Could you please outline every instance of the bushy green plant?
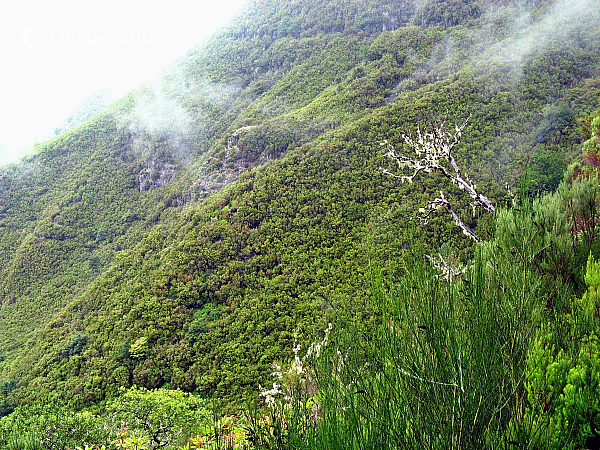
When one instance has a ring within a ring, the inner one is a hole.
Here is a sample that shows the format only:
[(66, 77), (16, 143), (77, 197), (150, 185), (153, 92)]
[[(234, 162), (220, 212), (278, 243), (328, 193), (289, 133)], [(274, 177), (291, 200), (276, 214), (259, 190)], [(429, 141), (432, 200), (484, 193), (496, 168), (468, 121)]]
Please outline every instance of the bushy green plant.
[[(560, 446), (590, 443), (596, 437), (597, 380), (599, 371), (597, 330), (598, 302), (596, 285), (600, 279), (600, 265), (590, 257), (585, 278), (589, 289), (580, 300), (572, 301), (582, 269), (576, 253), (588, 248), (573, 225), (576, 215), (572, 200), (589, 180), (585, 179), (562, 185), (560, 192), (496, 213), (494, 238), (478, 246), (475, 257), (465, 272), (449, 280), (428, 266), (418, 249), (403, 275), (394, 281), (375, 280), (373, 294), (379, 323), (374, 327), (355, 327), (338, 333), (331, 339), (338, 344), (325, 347), (321, 357), (313, 361), (317, 418), (308, 432), (290, 425), (289, 417), (309, 417), (306, 411), (289, 408), (286, 418), (286, 443), (294, 448), (502, 448), (523, 445)], [(535, 340), (538, 328), (548, 329), (547, 323), (553, 323), (558, 336), (567, 333), (573, 340)], [(553, 419), (544, 418), (550, 407), (561, 412)], [(277, 393), (287, 392), (288, 382), (273, 386)], [(300, 397), (296, 391), (286, 396), (288, 405)], [(532, 412), (534, 403), (541, 413), (539, 417)], [(581, 344), (575, 348), (573, 342), (580, 339)]]
[(592, 334), (581, 339), (577, 345), (577, 349), (558, 349), (542, 338), (536, 344), (528, 361), (529, 369), (527, 384), (528, 400), (531, 406), (528, 412), (532, 432), (528, 437), (529, 442), (536, 442), (540, 445), (555, 449), (595, 448), (600, 441), (600, 342), (596, 334)]
[(559, 189), (559, 193), (562, 197), (564, 208), (569, 215), (572, 221), (572, 233), (581, 243), (585, 258), (590, 252), (595, 252), (599, 250), (600, 225), (599, 221), (600, 217), (600, 188), (598, 174), (585, 172), (581, 173), (581, 169), (576, 166), (571, 166), (565, 177), (575, 177), (572, 183), (563, 183)]
[(77, 355), (81, 353), (85, 347), (89, 339), (89, 336), (83, 333), (78, 333), (72, 337), (68, 345), (67, 351), (69, 356)]
[[(495, 246), (494, 259), (486, 259), (481, 253), (461, 281), (449, 283), (440, 278), (423, 263), (416, 262), (399, 281), (392, 283), (375, 282), (375, 298), (379, 307), (380, 323), (374, 330), (353, 329), (350, 334), (341, 333), (334, 338), (338, 345), (330, 348), (316, 361), (317, 417), (314, 427), (300, 438), (296, 434), (298, 428), (288, 427), (289, 440), (295, 448), (359, 449), (390, 448), (481, 448), (501, 441), (503, 427), (512, 410), (521, 407), (527, 351), (543, 306), (540, 295), (541, 285), (534, 270), (528, 263), (530, 256), (521, 261), (518, 254), (503, 255)], [(307, 417), (308, 413), (297, 410), (298, 414)]]
[(548, 329), (538, 338), (528, 359), (527, 388), (527, 397), (529, 404), (522, 424), (528, 424), (524, 430), (513, 427), (511, 440), (522, 445), (534, 443), (539, 446), (558, 449), (596, 448), (600, 443), (600, 341), (598, 337), (599, 324), (598, 313), (600, 302), (597, 291), (600, 287), (600, 264), (591, 255), (587, 264), (585, 279), (588, 289), (581, 298), (573, 300), (571, 311), (565, 318), (566, 325), (562, 327), (556, 323), (546, 325)]
[[(210, 426), (210, 414), (206, 407), (206, 402), (193, 395), (177, 390), (158, 389), (150, 390), (135, 386), (122, 392), (122, 395), (109, 402), (106, 407), (110, 420), (113, 424), (113, 428), (123, 429), (143, 442), (151, 449), (155, 449), (169, 446), (184, 445), (188, 438), (200, 435)], [(126, 438), (131, 440), (131, 435)]]
[(7, 450), (45, 450), (45, 447), (41, 443), (41, 438), (35, 434), (30, 433), (23, 431), (22, 433), (14, 432), (12, 436), (8, 439), (5, 445)]
[(12, 445), (26, 445), (14, 448), (29, 448), (35, 440), (36, 447), (30, 448), (52, 449), (67, 449), (87, 445), (91, 446), (106, 444), (110, 441), (110, 430), (106, 427), (103, 419), (97, 415), (86, 412), (76, 412), (62, 406), (48, 404), (44, 406), (17, 407), (13, 413), (0, 419), (0, 447)]
[(591, 166), (598, 167), (600, 164), (600, 110), (590, 116), (589, 123), (589, 138), (584, 142), (583, 149), (588, 162)]
[(545, 143), (554, 134), (562, 131), (574, 122), (574, 114), (571, 108), (566, 105), (551, 106), (545, 113), (543, 118), (538, 125), (535, 132), (535, 141), (538, 143)]

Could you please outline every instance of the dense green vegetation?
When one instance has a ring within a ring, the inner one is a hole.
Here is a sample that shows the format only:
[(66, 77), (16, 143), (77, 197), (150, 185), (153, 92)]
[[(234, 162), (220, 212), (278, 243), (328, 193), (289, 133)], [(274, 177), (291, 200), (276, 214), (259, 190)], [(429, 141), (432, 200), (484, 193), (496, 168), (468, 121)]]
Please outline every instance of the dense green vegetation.
[[(333, 359), (313, 362), (319, 377), (319, 426), (305, 427), (311, 417), (288, 413), (289, 439), (295, 439), (291, 423), (298, 423), (296, 446), (332, 447), (335, 435), (341, 448), (391, 447), (401, 434), (408, 447), (440, 447), (442, 442), (476, 448), (496, 442), (547, 442), (557, 447), (580, 444), (593, 438), (597, 400), (580, 405), (582, 396), (595, 398), (597, 386), (572, 371), (581, 366), (594, 373), (598, 348), (594, 308), (596, 259), (596, 198), (589, 167), (598, 166), (600, 64), (599, 11), (583, 2), (439, 1), (414, 2), (305, 0), (296, 2), (270, 0), (251, 3), (228, 27), (166, 71), (159, 84), (143, 87), (81, 125), (41, 145), (30, 158), (0, 170), (0, 402), (1, 430), (29, 428), (34, 441), (56, 422), (65, 422), (63, 441), (43, 441), (47, 449), (111, 443), (117, 439), (124, 419), (135, 437), (150, 445), (161, 417), (137, 423), (145, 402), (181, 418), (167, 446), (183, 445), (188, 437), (218, 432), (211, 413), (220, 399), (226, 412), (237, 409), (266, 385), (273, 363), (286, 364), (293, 356), (294, 343), (308, 344), (332, 322), (338, 353), (349, 336), (364, 336), (364, 345), (353, 345), (349, 358), (371, 364), (328, 378)], [(435, 173), (405, 185), (381, 174), (386, 162), (379, 143), (385, 140), (408, 152), (401, 134), (413, 134), (443, 116), (451, 126), (469, 119), (455, 156), (462, 167), (499, 208), (511, 206), (507, 183), (520, 200), (516, 208), (502, 210), (495, 218), (472, 214), (468, 198)], [(487, 243), (474, 248), (441, 210), (424, 227), (410, 218), (441, 189), (456, 200), (456, 211)], [(472, 267), (461, 281), (448, 286), (422, 264), (422, 253), (438, 254)], [(246, 421), (247, 435), (268, 446), (280, 438), (251, 417)], [(348, 376), (372, 398), (340, 391), (338, 381)], [(276, 429), (282, 414), (273, 414), (271, 425)], [(576, 345), (563, 341), (579, 332)], [(396, 368), (411, 368), (412, 379)], [(446, 384), (416, 383), (421, 378)], [(400, 332), (389, 323), (406, 323)], [(374, 270), (382, 280), (373, 287)], [(537, 194), (557, 192), (535, 201)]]
[[(318, 394), (323, 403), (322, 420), (316, 430), (301, 436), (302, 448), (596, 448), (598, 407), (597, 350), (596, 335), (598, 328), (594, 281), (599, 269), (592, 255), (585, 266), (585, 255), (598, 253), (597, 223), (589, 231), (595, 234), (592, 250), (584, 239), (573, 238), (572, 201), (584, 191), (584, 198), (599, 204), (598, 177), (563, 186), (556, 194), (497, 213), (494, 238), (479, 247), (472, 265), (466, 273), (452, 283), (439, 279), (417, 258), (398, 282), (376, 282), (376, 301), (381, 313), (381, 323), (374, 329), (363, 329), (357, 341), (355, 331), (341, 353), (330, 352), (323, 368), (317, 363)], [(583, 276), (583, 268), (587, 290), (581, 297), (575, 281)]]
[[(151, 391), (136, 387), (120, 392), (100, 410), (75, 412), (62, 406), (21, 407), (0, 421), (0, 444), (15, 448), (71, 448), (103, 444), (104, 448), (345, 448), (597, 448), (598, 440), (597, 418), (600, 414), (598, 366), (598, 322), (600, 266), (595, 257), (600, 252), (599, 225), (595, 217), (600, 200), (598, 174), (588, 168), (573, 179), (573, 166), (557, 192), (533, 201), (526, 199), (512, 208), (498, 211), (490, 231), (491, 238), (480, 245), (464, 273), (452, 279), (444, 278), (423, 257), (423, 248), (417, 246), (406, 260), (406, 270), (398, 280), (381, 279), (376, 269), (371, 271), (372, 295), (367, 303), (373, 306), (376, 318), (371, 323), (357, 322), (346, 329), (327, 326), (322, 337), (305, 351), (296, 342), (293, 361), (284, 368), (275, 367), (273, 388), (260, 388), (265, 404), (260, 410), (247, 409), (241, 418), (219, 416), (215, 403), (178, 391), (160, 389)], [(136, 342), (128, 348), (130, 356), (138, 358), (147, 342)]]

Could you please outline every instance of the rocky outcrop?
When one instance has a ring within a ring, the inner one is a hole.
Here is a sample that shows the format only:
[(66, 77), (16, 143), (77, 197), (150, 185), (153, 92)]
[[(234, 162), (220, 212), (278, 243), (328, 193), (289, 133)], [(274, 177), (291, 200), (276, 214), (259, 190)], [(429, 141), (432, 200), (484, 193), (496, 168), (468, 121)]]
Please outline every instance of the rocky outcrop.
[(176, 165), (172, 163), (164, 161), (159, 158), (153, 158), (148, 162), (147, 167), (141, 170), (136, 177), (136, 183), (140, 191), (146, 191), (153, 187), (159, 188), (168, 183), (174, 176), (177, 170)]

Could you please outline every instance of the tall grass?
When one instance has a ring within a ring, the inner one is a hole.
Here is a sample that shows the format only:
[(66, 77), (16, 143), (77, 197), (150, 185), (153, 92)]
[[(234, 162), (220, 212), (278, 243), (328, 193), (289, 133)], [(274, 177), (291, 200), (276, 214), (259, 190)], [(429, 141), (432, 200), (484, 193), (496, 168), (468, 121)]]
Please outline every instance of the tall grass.
[[(500, 212), (497, 221), (496, 239), (479, 246), (471, 266), (460, 278), (449, 282), (438, 276), (418, 252), (402, 277), (392, 284), (376, 276), (373, 281), (373, 298), (379, 315), (376, 328), (340, 330), (333, 339), (338, 344), (328, 348), (319, 359), (314, 360), (320, 419), (313, 428), (295, 441), (294, 448), (319, 449), (446, 449), (514, 448), (514, 433), (506, 432), (509, 428), (527, 433), (530, 448), (541, 448), (534, 440), (538, 433), (529, 422), (525, 424), (527, 359), (538, 329), (547, 318), (548, 298), (555, 304), (567, 304), (572, 292), (560, 277), (541, 275), (540, 267), (568, 257), (568, 240), (554, 239), (570, 231), (567, 227), (553, 227), (547, 213), (548, 205), (538, 202), (524, 209)], [(548, 255), (549, 233), (556, 233), (551, 244), (564, 246)]]
[(32, 434), (24, 432), (19, 434), (16, 433), (8, 439), (6, 450), (44, 450), (45, 448), (41, 443), (41, 437)]

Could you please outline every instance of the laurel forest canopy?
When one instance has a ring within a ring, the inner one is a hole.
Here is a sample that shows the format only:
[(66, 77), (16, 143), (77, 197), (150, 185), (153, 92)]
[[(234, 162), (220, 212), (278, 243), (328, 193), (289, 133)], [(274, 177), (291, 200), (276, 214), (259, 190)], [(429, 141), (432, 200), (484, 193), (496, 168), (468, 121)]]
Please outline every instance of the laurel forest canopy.
[(249, 3), (229, 25), (167, 69), (164, 74), (88, 120), (39, 145), (30, 157), (0, 169), (0, 417), (0, 446), (8, 448), (116, 448), (203, 448), (397, 448), (597, 448), (598, 386), (594, 356), (597, 352), (598, 155), (600, 92), (600, 11), (593, 1), (399, 0), (257, 0)]

